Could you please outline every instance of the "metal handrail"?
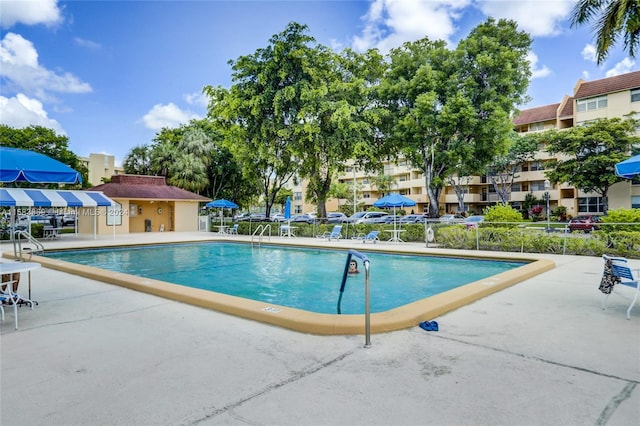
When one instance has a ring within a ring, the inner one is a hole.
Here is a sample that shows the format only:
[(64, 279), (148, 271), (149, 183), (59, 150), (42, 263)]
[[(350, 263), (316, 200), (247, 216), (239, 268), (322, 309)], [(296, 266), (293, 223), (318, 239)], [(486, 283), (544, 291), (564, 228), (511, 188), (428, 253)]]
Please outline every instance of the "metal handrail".
[(346, 281), (349, 269), (349, 264), (353, 255), (360, 258), (365, 269), (365, 343), (364, 348), (371, 348), (370, 329), (370, 288), (369, 284), (370, 272), (370, 262), (367, 256), (355, 250), (349, 249), (340, 288), (340, 292), (337, 304), (337, 313), (341, 315), (341, 302), (344, 291), (346, 285)]
[(28, 250), (30, 255), (28, 260), (30, 260), (34, 253), (44, 253), (45, 249), (43, 244), (26, 231), (19, 230), (14, 232), (13, 244), (14, 250), (14, 256), (22, 261), (24, 261), (23, 255), (24, 251), (22, 247), (22, 238), (26, 239), (29, 243), (35, 246), (35, 250)]
[(251, 237), (251, 242), (253, 246), (254, 238), (258, 232), (259, 230), (260, 232), (258, 235), (259, 239), (258, 241), (259, 245), (261, 244), (263, 236), (266, 231), (268, 231), (268, 236), (270, 241), (271, 235), (271, 225), (267, 224), (267, 225), (260, 224), (255, 230), (252, 234)]

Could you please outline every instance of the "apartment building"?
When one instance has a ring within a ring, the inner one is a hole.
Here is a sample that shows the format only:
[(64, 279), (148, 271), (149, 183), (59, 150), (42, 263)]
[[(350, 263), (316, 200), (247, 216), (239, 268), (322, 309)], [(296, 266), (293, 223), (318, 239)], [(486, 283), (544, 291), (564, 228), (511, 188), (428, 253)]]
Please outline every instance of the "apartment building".
[(87, 157), (80, 157), (80, 162), (81, 160), (88, 170), (88, 179), (91, 184), (95, 186), (104, 183), (102, 179), (110, 179), (112, 176), (124, 174), (124, 169), (119, 166), (115, 166), (115, 159), (113, 155), (92, 153)]
[[(573, 96), (565, 95), (561, 102), (524, 110), (514, 118), (514, 126), (517, 133), (539, 132), (551, 129), (565, 129), (598, 119), (620, 117), (636, 113), (640, 118), (640, 70), (622, 75), (591, 81), (578, 80), (573, 90)], [(533, 160), (521, 164), (511, 189), (510, 202), (516, 208), (520, 207), (528, 193), (543, 201), (548, 194), (551, 212), (558, 206), (566, 207), (568, 215), (575, 216), (582, 213), (603, 213), (602, 199), (598, 194), (586, 193), (566, 184), (546, 186), (545, 168), (548, 161), (554, 158), (541, 148)], [(424, 176), (419, 170), (413, 169), (404, 161), (384, 164), (384, 174), (392, 177), (395, 183), (391, 189), (412, 199), (418, 204), (413, 209), (417, 212), (427, 211), (429, 200), (426, 193)], [(473, 176), (465, 183), (464, 192), (465, 211), (478, 213), (500, 200), (487, 176)], [(371, 176), (352, 168), (339, 177), (339, 181), (354, 184), (357, 203), (370, 206), (383, 195), (373, 184)], [(608, 196), (609, 208), (640, 208), (640, 181), (623, 181), (611, 187)], [(440, 201), (441, 214), (459, 212), (458, 198), (452, 185), (443, 189)]]

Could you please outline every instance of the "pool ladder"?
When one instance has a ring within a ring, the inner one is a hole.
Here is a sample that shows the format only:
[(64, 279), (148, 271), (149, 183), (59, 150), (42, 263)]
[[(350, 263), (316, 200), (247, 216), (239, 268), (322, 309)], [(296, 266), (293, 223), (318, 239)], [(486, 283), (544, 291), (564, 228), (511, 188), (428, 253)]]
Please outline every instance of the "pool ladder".
[(260, 224), (255, 230), (252, 234), (251, 239), (252, 246), (254, 242), (254, 238), (258, 237), (258, 244), (259, 246), (262, 242), (263, 236), (266, 232), (268, 235), (269, 241), (271, 237), (271, 225), (267, 224), (266, 225)]
[[(24, 254), (28, 254), (29, 256), (27, 260), (30, 260), (33, 254), (40, 254), (44, 253), (45, 249), (42, 243), (35, 238), (26, 231), (15, 231), (13, 240), (14, 256), (21, 261), (25, 260), (23, 256)], [(33, 245), (33, 247), (27, 246), (23, 246), (23, 238), (27, 242)]]
[(351, 249), (348, 252), (340, 288), (340, 292), (337, 304), (337, 313), (341, 315), (341, 302), (346, 284), (349, 268), (349, 264), (353, 256), (360, 258), (365, 269), (365, 343), (364, 348), (371, 348), (370, 329), (370, 280), (369, 282), (370, 274), (370, 262), (367, 256), (355, 250)]

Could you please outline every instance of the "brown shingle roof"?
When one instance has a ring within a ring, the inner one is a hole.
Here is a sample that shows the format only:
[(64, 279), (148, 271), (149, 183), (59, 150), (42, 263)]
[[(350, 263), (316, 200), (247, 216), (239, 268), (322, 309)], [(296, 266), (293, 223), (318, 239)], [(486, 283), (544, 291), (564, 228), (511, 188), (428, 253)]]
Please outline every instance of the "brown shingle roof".
[(515, 125), (520, 125), (539, 122), (547, 121), (556, 119), (557, 110), (560, 104), (556, 102), (555, 104), (547, 105), (539, 107), (532, 108), (521, 111), (519, 115), (515, 117), (513, 121)]
[(583, 81), (579, 81), (574, 91), (574, 98), (584, 98), (627, 90), (636, 88), (640, 88), (640, 70), (612, 77), (587, 82)]
[(566, 97), (566, 95), (564, 101), (563, 99), (564, 104), (558, 116), (562, 118), (563, 117), (572, 117), (574, 110), (573, 112), (574, 98), (572, 97)]
[(91, 190), (101, 191), (107, 196), (111, 198), (140, 199), (165, 200), (179, 200), (210, 201), (210, 199), (177, 187), (167, 185), (164, 177), (160, 176), (118, 175), (113, 175), (110, 183), (102, 184), (91, 188)]

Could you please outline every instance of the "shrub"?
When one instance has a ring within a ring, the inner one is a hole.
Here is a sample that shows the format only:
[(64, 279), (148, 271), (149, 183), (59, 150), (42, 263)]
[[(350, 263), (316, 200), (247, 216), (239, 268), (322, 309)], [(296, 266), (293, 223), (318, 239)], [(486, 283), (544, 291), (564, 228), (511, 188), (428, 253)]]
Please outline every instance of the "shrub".
[[(619, 209), (609, 210), (606, 216), (602, 216), (602, 223), (612, 223), (612, 225), (603, 226), (602, 229), (607, 232), (622, 231), (640, 231), (640, 209), (627, 209), (621, 208)], [(614, 225), (617, 223), (638, 223), (638, 225)]]
[(519, 222), (523, 221), (522, 214), (509, 205), (505, 204), (496, 204), (498, 205), (491, 206), (486, 209), (484, 213), (486, 222)]

